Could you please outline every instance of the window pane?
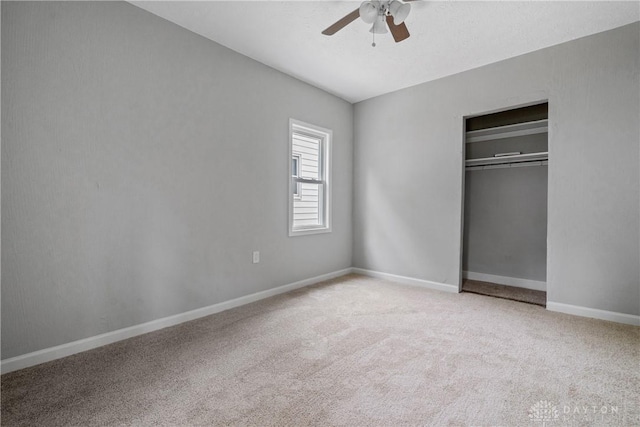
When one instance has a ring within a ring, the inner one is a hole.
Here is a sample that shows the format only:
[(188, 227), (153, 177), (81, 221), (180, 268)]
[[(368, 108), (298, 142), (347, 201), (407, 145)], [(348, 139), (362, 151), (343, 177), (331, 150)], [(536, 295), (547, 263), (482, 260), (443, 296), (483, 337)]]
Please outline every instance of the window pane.
[(298, 176), (298, 157), (295, 157), (295, 155), (292, 159), (292, 176)]
[(316, 138), (308, 137), (305, 135), (294, 134), (293, 138), (292, 153), (301, 160), (299, 160), (298, 170), (299, 176), (306, 178), (321, 179), (320, 172), (320, 139)]
[(322, 204), (323, 194), (323, 184), (319, 184), (299, 183), (300, 190), (299, 199), (295, 199), (293, 203), (293, 228), (300, 228), (318, 226), (324, 224)]

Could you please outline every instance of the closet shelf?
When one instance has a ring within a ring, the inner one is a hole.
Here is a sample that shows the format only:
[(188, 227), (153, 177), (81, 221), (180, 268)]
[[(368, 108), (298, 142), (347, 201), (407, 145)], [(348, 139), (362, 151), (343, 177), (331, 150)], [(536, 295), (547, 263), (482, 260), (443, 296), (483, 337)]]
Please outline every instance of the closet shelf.
[(466, 143), (479, 142), (514, 137), (544, 133), (548, 133), (548, 119), (528, 122), (490, 128), (466, 132)]
[(502, 165), (529, 162), (540, 162), (548, 160), (548, 152), (539, 152), (535, 153), (530, 153), (507, 156), (493, 157), (486, 158), (470, 159), (465, 161), (465, 166), (468, 167), (484, 166), (489, 165)]

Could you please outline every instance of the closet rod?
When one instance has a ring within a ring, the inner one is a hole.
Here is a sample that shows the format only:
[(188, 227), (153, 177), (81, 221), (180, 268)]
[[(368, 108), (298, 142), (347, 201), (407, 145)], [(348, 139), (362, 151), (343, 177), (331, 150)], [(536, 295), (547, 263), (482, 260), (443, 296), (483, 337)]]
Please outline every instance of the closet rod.
[(540, 166), (544, 166), (548, 165), (548, 159), (543, 161), (532, 161), (516, 163), (508, 163), (487, 165), (469, 166), (466, 167), (465, 170), (487, 170), (491, 169), (512, 168), (521, 167)]
[(542, 161), (548, 159), (548, 152), (539, 152), (535, 153), (529, 153), (512, 155), (502, 156), (497, 156), (485, 158), (469, 159), (465, 161), (465, 166), (479, 166), (510, 163), (516, 163), (534, 161)]

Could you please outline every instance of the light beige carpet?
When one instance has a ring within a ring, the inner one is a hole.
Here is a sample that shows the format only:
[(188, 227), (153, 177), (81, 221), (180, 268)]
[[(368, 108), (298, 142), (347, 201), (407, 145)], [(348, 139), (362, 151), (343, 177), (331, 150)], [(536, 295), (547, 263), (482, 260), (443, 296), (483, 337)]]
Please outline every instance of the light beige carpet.
[(462, 290), (465, 292), (469, 292), (487, 296), (512, 300), (546, 307), (546, 292), (510, 286), (503, 285), (487, 282), (465, 279), (463, 281)]
[(465, 293), (452, 294), (404, 286), (360, 276), (349, 276), (49, 363), (1, 376), (2, 425), (54, 426), (59, 425), (90, 426), (130, 425), (381, 426), (418, 425), (452, 426), (639, 425), (639, 350), (640, 328), (549, 312), (537, 306)]

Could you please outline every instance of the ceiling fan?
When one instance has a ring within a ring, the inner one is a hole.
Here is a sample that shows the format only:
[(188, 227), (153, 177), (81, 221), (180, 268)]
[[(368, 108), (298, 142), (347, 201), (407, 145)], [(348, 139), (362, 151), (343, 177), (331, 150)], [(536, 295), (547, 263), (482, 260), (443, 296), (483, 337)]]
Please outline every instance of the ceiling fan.
[[(398, 0), (367, 0), (362, 3), (359, 8), (348, 14), (324, 30), (322, 34), (330, 36), (348, 25), (359, 17), (366, 23), (372, 24), (370, 31), (375, 36), (375, 34), (384, 34), (390, 31), (396, 43), (404, 40), (411, 36), (404, 22), (412, 7), (407, 2), (416, 0), (404, 0), (404, 3)], [(375, 48), (375, 40), (372, 44)]]

